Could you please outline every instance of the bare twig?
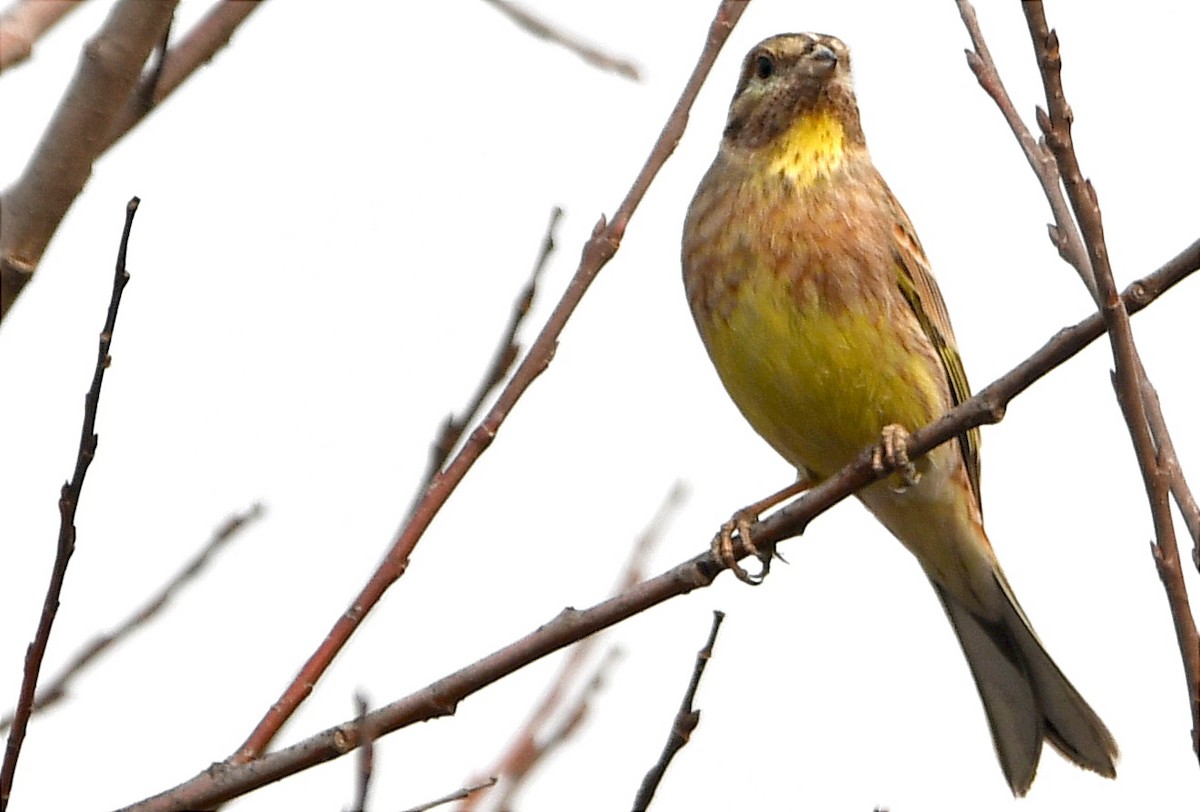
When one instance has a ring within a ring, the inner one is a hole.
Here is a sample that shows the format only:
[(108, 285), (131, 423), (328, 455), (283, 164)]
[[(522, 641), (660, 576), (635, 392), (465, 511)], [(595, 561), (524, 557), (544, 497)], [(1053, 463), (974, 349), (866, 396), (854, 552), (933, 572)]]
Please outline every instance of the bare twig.
[(1062, 258), (1075, 269), (1095, 301), (1099, 302), (1095, 280), (1088, 255), (1073, 220), (1061, 188), (1058, 168), (1053, 155), (1043, 140), (1035, 140), (1018, 113), (999, 75), (978, 23), (973, 6), (966, 0), (956, 0), (960, 14), (975, 49), (965, 51), (968, 64), (983, 89), (994, 101), (1017, 140), (1042, 188), (1051, 209), (1056, 224), (1049, 226), (1049, 236)]
[(1142, 380), (1142, 395), (1155, 445), (1158, 449), (1159, 461), (1169, 478), (1170, 490), (1184, 521), (1185, 526), (1193, 540), (1193, 560), (1196, 567), (1200, 570), (1200, 508), (1182, 473), (1173, 442), (1165, 422), (1157, 392), (1143, 373)]
[(484, 782), (463, 788), (433, 801), (406, 810), (403, 812), (425, 812), (438, 806), (457, 800), (467, 798), (473, 793), (492, 787), (496, 782), (497, 778), (491, 778)]
[(229, 760), (233, 764), (249, 762), (261, 754), (285, 722), (311, 692), (313, 687), (366, 615), (407, 568), (409, 557), (426, 529), (470, 469), (490, 445), (509, 413), (534, 380), (548, 367), (555, 351), (559, 335), (598, 273), (616, 253), (631, 218), (651, 183), (683, 134), (689, 110), (730, 31), (747, 6), (747, 0), (722, 0), (708, 33), (706, 44), (696, 65), (648, 158), (610, 223), (601, 217), (583, 251), (581, 261), (567, 288), (529, 350), (494, 403), (451, 462), (434, 479), (367, 584), (302, 667), (299, 673)]
[[(569, 721), (556, 732), (546, 736), (544, 729), (555, 714), (560, 715), (568, 696), (567, 692), (600, 640), (599, 636), (591, 636), (573, 646), (547, 691), (499, 759), (484, 774), (497, 776), (503, 783), (500, 802), (493, 806), (498, 809), (508, 808), (506, 803), (515, 793), (532, 768), (555, 746), (563, 742), (581, 720), (586, 712), (589, 697), (612, 662), (614, 651), (610, 651), (587, 684), (588, 688), (575, 699), (573, 708), (565, 713)], [(683, 483), (676, 483), (648, 525), (634, 544), (622, 572), (610, 594), (616, 597), (645, 577), (645, 566), (652, 549), (662, 537), (664, 528), (687, 496)], [(457, 812), (471, 812), (477, 804), (490, 796), (481, 794), (460, 805)]]
[(80, 0), (16, 0), (0, 17), (0, 72), (19, 64), (31, 56), (34, 43), (67, 14), (80, 6)]
[(641, 81), (640, 68), (631, 61), (611, 55), (588, 43), (553, 26), (507, 0), (486, 0), (529, 34), (565, 48), (596, 68), (612, 72), (632, 81)]
[(667, 741), (658, 759), (645, 776), (634, 801), (633, 812), (645, 812), (653, 798), (670, 763), (676, 755), (689, 741), (700, 720), (700, 711), (692, 707), (705, 667), (712, 656), (715, 640), (725, 616), (722, 611), (714, 611), (711, 629), (705, 644), (698, 653), (690, 681), (679, 709), (673, 720)]
[[(454, 713), (459, 701), (536, 660), (669, 599), (709, 585), (724, 568), (708, 551), (587, 610), (567, 609), (537, 630), (408, 696), (368, 714), (361, 722), (375, 737), (418, 723)], [(245, 764), (214, 764), (186, 782), (126, 808), (123, 812), (164, 812), (203, 808), (234, 798), (295, 773), (341, 756), (360, 745), (359, 724), (352, 720)], [(1010, 372), (934, 422), (912, 433), (909, 450), (912, 459), (980, 424), (1000, 421), (1008, 402), (1104, 333), (1104, 320), (1096, 313), (1064, 330)], [(851, 464), (783, 509), (751, 526), (755, 543), (772, 544), (799, 533), (820, 513), (886, 473), (876, 472), (871, 449), (864, 449)], [(1139, 311), (1191, 273), (1200, 270), (1200, 238), (1161, 268), (1129, 286), (1122, 295), (1130, 313)], [(744, 558), (752, 553), (737, 543), (734, 555)]]
[[(481, 793), (466, 799), (455, 812), (468, 812), (476, 809), (479, 802), (490, 801), (489, 808), (503, 812), (514, 808), (513, 800), (538, 765), (543, 762), (547, 755), (567, 743), (586, 718), (590, 710), (591, 702), (621, 654), (620, 649), (612, 648), (605, 653), (580, 692), (565, 709), (550, 708), (561, 711), (559, 723), (547, 731), (541, 729), (542, 725), (524, 730), (507, 749), (497, 764), (497, 786), (494, 793)], [(591, 637), (579, 642), (572, 648), (573, 652), (596, 638)], [(560, 689), (557, 680), (551, 692)]]
[(26, 653), (24, 673), (0, 775), (0, 812), (7, 808), (19, 756), (32, 710), (40, 670), (59, 605), (67, 567), (74, 550), (76, 534), (75, 517), (86, 474), (95, 455), (98, 441), (95, 426), (104, 374), (111, 362), (109, 353), (122, 293), (129, 279), (126, 269), (126, 259), (130, 232), (139, 201), (135, 196), (129, 203), (117, 258), (111, 297), (105, 322), (99, 337), (97, 359), (90, 388), (85, 398), (85, 409), (75, 465), (71, 480), (62, 486), (59, 502), (60, 522), (56, 556), (36, 634)]
[(461, 414), (448, 416), (440, 429), (438, 438), (431, 447), (429, 461), (416, 497), (420, 499), (423, 488), (428, 485), (450, 456), (468, 425), (476, 419), (488, 396), (501, 385), (520, 353), (520, 346), (515, 339), (518, 331), (531, 309), (540, 279), (555, 247), (555, 233), (562, 214), (562, 208), (555, 206), (552, 211), (533, 269), (524, 287), (515, 299), (509, 319), (492, 359), (468, 405)]
[(1022, 3), (1046, 94), (1048, 112), (1038, 111), (1038, 121), (1062, 174), (1063, 184), (1087, 249), (1115, 362), (1114, 385), (1130, 434), (1148, 497), (1157, 541), (1151, 548), (1167, 597), (1183, 662), (1192, 714), (1192, 747), (1200, 759), (1200, 637), (1187, 595), (1170, 506), (1170, 480), (1179, 471), (1177, 464), (1162, 465), (1150, 425), (1143, 390), (1146, 376), (1135, 344), (1128, 312), (1117, 292), (1108, 256), (1101, 213), (1095, 188), (1084, 177), (1073, 146), (1072, 131), (1073, 113), (1067, 103), (1061, 80), (1061, 58), (1057, 34), (1048, 27), (1041, 1)]
[(358, 768), (356, 772), (356, 797), (350, 812), (365, 812), (374, 766), (374, 738), (367, 734), (369, 729), (363, 725), (363, 718), (367, 713), (369, 706), (366, 696), (360, 692), (355, 694), (355, 702), (357, 713), (357, 722), (363, 731), (363, 740), (358, 750)]
[[(248, 510), (228, 518), (201, 549), (161, 588), (123, 622), (111, 630), (97, 636), (79, 650), (51, 681), (44, 684), (37, 693), (32, 710), (36, 712), (53, 705), (67, 695), (72, 681), (102, 654), (137, 630), (142, 628), (166, 607), (180, 590), (199, 575), (213, 558), (247, 525), (264, 515), (262, 506), (256, 503)], [(0, 730), (8, 729), (12, 722), (12, 715), (0, 720)]]

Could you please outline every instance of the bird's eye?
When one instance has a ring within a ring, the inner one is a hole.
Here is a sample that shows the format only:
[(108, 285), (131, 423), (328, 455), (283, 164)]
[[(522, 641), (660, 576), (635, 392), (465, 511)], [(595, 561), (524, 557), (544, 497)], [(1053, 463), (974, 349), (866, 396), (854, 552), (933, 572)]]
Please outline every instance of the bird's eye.
[(773, 59), (769, 56), (764, 54), (757, 57), (756, 64), (756, 74), (760, 80), (764, 80), (772, 76), (775, 70), (775, 64)]

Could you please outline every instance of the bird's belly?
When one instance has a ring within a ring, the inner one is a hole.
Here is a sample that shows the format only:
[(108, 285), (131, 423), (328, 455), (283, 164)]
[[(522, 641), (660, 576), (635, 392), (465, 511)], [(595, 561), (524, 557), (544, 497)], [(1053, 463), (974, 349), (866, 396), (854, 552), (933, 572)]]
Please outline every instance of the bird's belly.
[(790, 463), (821, 478), (836, 472), (865, 447), (878, 442), (884, 425), (899, 424), (912, 431), (939, 414), (940, 389), (929, 373), (930, 365), (904, 333), (916, 327), (902, 321), (911, 314), (891, 310), (878, 300), (867, 297), (857, 307), (831, 308), (822, 302), (815, 286), (804, 287), (774, 273), (748, 273), (724, 310), (710, 313), (701, 328), (712, 360), (729, 394), (754, 428)]

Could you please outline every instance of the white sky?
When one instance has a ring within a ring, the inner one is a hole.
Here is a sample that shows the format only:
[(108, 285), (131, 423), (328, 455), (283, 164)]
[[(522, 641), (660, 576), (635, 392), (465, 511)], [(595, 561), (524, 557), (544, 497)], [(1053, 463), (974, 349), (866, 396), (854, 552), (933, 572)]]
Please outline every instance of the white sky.
[[(613, 211), (645, 157), (698, 54), (715, 2), (525, 3), (645, 68), (645, 84), (626, 83), (524, 34), (480, 1), (335, 4), (273, 0), (256, 13), (215, 61), (102, 160), (0, 335), (0, 538), (6, 551), (0, 606), (0, 698), (12, 703), (53, 555), (59, 486), (70, 472), (126, 200), (140, 195), (126, 290), (98, 422), (100, 444), (79, 511), (77, 544), (46, 672), (149, 594), (230, 513), (261, 499), (269, 512), (163, 617), (96, 666), (57, 710), (35, 719), (21, 761), (13, 809), (107, 808), (135, 801), (226, 757), (243, 739), (367, 577), (400, 521), (437, 424), (472, 392), (531, 264), (552, 204), (567, 209), (553, 262), (524, 335), (529, 340), (563, 287), (597, 216)], [(964, 64), (967, 37), (952, 3), (755, 1), (734, 33), (695, 109), (689, 130), (631, 224), (624, 244), (565, 331), (558, 354), (420, 544), (411, 566), (283, 734), (289, 743), (350, 716), (356, 688), (382, 705), (521, 636), (569, 605), (585, 607), (603, 598), (636, 535), (676, 478), (693, 493), (656, 553), (652, 573), (700, 552), (729, 512), (785, 483), (792, 473), (744, 424), (718, 384), (692, 326), (678, 273), (678, 235), (687, 200), (714, 153), (742, 54), (763, 37), (789, 29), (834, 32), (852, 46), (864, 123), (876, 162), (914, 220), (940, 279), (973, 384), (984, 386), (1090, 310), (1086, 292), (1044, 237), (1049, 210), (1012, 137)], [(668, 774), (653, 809), (1003, 810), (1014, 807), (993, 755), (982, 710), (956, 641), (916, 563), (857, 505), (845, 503), (781, 548), (790, 562), (754, 591), (730, 578), (624, 623), (607, 638), (624, 650), (577, 741), (546, 763), (519, 802), (523, 811), (626, 808), (664, 739), (715, 607), (729, 614), (697, 700), (703, 722)], [(1102, 341), (1013, 403), (1003, 424), (984, 429), (984, 496), (990, 534), (1023, 605), (1055, 659), (1111, 727), (1123, 751), (1115, 783), (1084, 773), (1048, 751), (1023, 810), (1193, 809), (1200, 792), (1179, 652), (1148, 546), (1153, 531), (1128, 438), (1109, 384), (1110, 353)], [(1050, 23), (1059, 29), (1080, 158), (1098, 191), (1119, 286), (1151, 270), (1197, 237), (1200, 164), (1193, 37), (1200, 15), (1185, 4), (1157, 0), (1135, 4), (1049, 3)], [(447, 792), (494, 759), (558, 662), (552, 658), (464, 701), (456, 716), (390, 735), (377, 748), (373, 809), (399, 809)], [(17, 177), (106, 3), (91, 3), (38, 46), (33, 62), (0, 77), (0, 184)], [(1186, 467), (1200, 486), (1193, 335), (1197, 283), (1188, 280), (1134, 323)], [(1013, 4), (984, 0), (979, 17), (1009, 89), (1028, 119), (1041, 91), (1022, 15)], [(234, 809), (342, 809), (352, 801), (354, 761), (346, 758), (253, 794)], [(206, 5), (184, 1), (176, 31), (185, 31)]]

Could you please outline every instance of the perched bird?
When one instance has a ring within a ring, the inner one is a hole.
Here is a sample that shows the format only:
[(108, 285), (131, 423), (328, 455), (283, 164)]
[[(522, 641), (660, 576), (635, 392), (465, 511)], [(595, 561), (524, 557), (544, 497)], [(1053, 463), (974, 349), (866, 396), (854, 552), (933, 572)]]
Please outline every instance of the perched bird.
[(904, 452), (905, 429), (918, 429), (970, 396), (945, 305), (911, 222), (870, 160), (853, 91), (849, 50), (837, 37), (815, 34), (784, 34), (764, 40), (746, 56), (716, 159), (701, 182), (687, 214), (681, 251), (685, 288), (700, 335), (726, 389), (752, 427), (810, 483), (832, 475), (867, 447), (880, 442), (896, 472), (858, 493), (863, 504), (918, 558), (958, 637), (982, 699), (1000, 765), (1014, 795), (1025, 795), (1034, 778), (1044, 740), (1080, 766), (1112, 778), (1118, 750), (1112, 735), (1044, 650), (1009, 586), (983, 528), (979, 493), (978, 433), (973, 429), (910, 464)]

